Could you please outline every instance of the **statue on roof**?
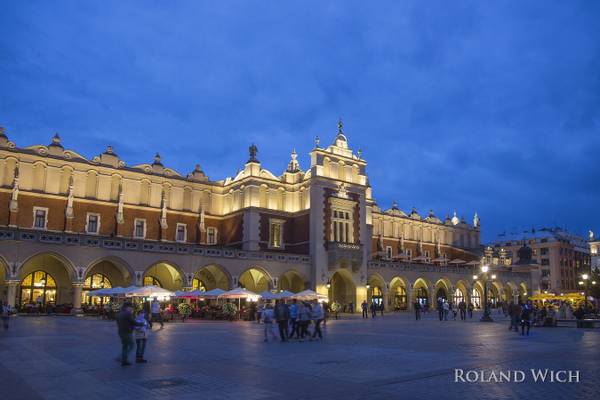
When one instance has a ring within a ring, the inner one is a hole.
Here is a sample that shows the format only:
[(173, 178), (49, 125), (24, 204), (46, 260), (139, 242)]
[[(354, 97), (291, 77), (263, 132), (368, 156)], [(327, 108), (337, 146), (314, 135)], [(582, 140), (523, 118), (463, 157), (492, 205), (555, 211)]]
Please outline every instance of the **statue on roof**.
[(248, 162), (259, 162), (257, 158), (256, 157), (258, 151), (257, 147), (253, 142), (249, 148), (249, 158)]

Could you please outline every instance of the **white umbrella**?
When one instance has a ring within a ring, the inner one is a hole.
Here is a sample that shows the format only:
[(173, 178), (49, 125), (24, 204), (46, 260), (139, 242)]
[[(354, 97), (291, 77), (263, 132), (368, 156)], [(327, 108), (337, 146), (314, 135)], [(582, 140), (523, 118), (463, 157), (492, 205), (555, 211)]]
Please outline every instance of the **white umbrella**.
[(477, 266), (481, 264), (481, 262), (476, 260), (472, 260), (474, 261), (471, 261), (465, 264), (468, 265), (473, 266)]
[(175, 296), (175, 293), (166, 289), (152, 285), (147, 286), (130, 288), (126, 288), (129, 290), (126, 293), (127, 296), (132, 297), (171, 297)]
[(464, 264), (467, 262), (461, 259), (453, 259), (453, 260), (448, 263), (451, 264)]
[(191, 291), (176, 291), (175, 293), (175, 297), (182, 298), (193, 298), (202, 297), (205, 292), (203, 291), (198, 290), (195, 290)]
[(302, 300), (306, 301), (315, 300), (327, 300), (328, 296), (317, 293), (315, 291), (311, 290), (306, 290), (289, 297), (292, 299)]
[(261, 296), (260, 295), (245, 289), (241, 288), (238, 288), (225, 292), (218, 296), (219, 298), (240, 299), (245, 298), (257, 299)]
[(277, 298), (281, 299), (285, 299), (290, 298), (295, 295), (295, 293), (285, 290), (284, 290), (281, 292), (276, 294)]
[(216, 298), (222, 294), (225, 293), (225, 290), (218, 288), (208, 291), (204, 292), (202, 292), (199, 296), (199, 297), (208, 298)]
[(273, 293), (269, 291), (263, 291), (265, 292), (261, 292), (260, 295), (263, 300), (269, 300), (280, 299), (279, 294), (277, 293)]

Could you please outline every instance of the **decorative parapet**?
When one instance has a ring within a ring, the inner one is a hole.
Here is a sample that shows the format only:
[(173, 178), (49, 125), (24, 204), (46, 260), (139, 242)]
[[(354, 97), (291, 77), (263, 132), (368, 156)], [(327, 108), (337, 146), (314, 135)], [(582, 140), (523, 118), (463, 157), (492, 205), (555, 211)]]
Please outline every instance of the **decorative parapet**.
[[(473, 267), (461, 266), (442, 266), (404, 262), (394, 262), (372, 261), (368, 263), (368, 269), (392, 269), (400, 271), (427, 272), (450, 273), (466, 275), (470, 277), (476, 272)], [(518, 279), (522, 279), (529, 276), (529, 272), (503, 271), (493, 271), (497, 276), (505, 280)]]
[(90, 235), (15, 229), (5, 228), (0, 228), (0, 241), (13, 241), (34, 242), (72, 246), (97, 247), (111, 250), (132, 251), (203, 256), (272, 261), (301, 264), (311, 264), (311, 256), (281, 253), (273, 253), (261, 251), (248, 251), (222, 247), (176, 243), (170, 243), (120, 238), (109, 238)]

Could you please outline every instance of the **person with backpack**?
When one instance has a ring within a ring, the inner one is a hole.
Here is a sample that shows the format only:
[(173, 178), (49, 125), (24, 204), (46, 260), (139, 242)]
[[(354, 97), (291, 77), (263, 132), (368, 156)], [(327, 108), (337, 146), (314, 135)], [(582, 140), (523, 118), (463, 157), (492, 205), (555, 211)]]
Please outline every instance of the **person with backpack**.
[(288, 328), (289, 320), (290, 313), (287, 305), (280, 300), (276, 300), (276, 304), (274, 310), (274, 317), (277, 322), (279, 330), (280, 340), (283, 342), (287, 341)]
[(322, 331), (320, 326), (324, 318), (324, 311), (322, 305), (317, 300), (313, 305), (311, 313), (311, 317), (314, 323), (314, 331), (310, 340), (314, 340), (318, 335), (321, 340), (323, 339)]
[(274, 312), (272, 306), (269, 302), (264, 308), (261, 315), (264, 326), (264, 342), (268, 342), (268, 338), (269, 334), (275, 341), (276, 339), (276, 335), (273, 329)]

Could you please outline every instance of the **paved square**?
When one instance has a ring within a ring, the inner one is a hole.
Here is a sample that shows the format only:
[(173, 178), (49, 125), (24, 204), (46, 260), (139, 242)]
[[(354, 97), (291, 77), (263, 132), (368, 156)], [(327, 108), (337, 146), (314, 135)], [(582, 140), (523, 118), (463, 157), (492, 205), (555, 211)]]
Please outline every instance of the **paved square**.
[[(420, 322), (414, 322), (411, 314), (399, 314), (367, 321), (355, 318), (327, 322), (325, 342), (263, 343), (262, 325), (246, 322), (196, 322), (166, 324), (164, 329), (151, 333), (147, 350), (148, 364), (123, 368), (114, 360), (120, 350), (115, 322), (84, 318), (60, 317), (13, 317), (10, 331), (0, 333), (0, 371), (3, 400), (22, 399), (269, 399), (412, 399), (443, 398), (511, 399), (515, 398), (540, 399), (564, 398), (575, 399), (596, 399), (600, 393), (600, 368), (599, 361), (600, 330), (583, 330), (572, 328), (534, 328), (529, 338), (508, 331), (503, 318), (495, 323), (464, 322), (458, 321), (439, 322), (432, 313)], [(580, 383), (534, 383), (529, 375), (525, 383), (454, 383), (454, 368), (485, 370), (528, 370), (532, 368), (580, 371)]]

